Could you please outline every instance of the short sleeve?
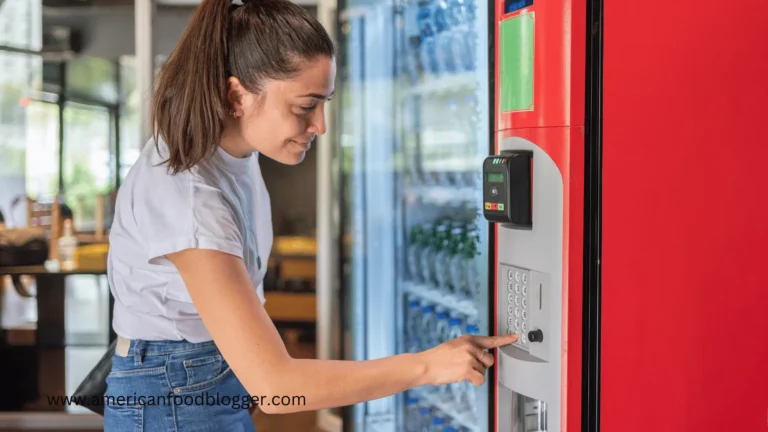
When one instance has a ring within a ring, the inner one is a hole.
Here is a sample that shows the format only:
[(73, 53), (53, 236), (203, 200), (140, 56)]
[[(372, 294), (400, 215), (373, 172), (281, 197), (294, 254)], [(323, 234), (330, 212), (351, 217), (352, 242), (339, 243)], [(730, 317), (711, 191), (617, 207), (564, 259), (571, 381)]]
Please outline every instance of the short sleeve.
[(167, 263), (166, 255), (188, 249), (205, 249), (216, 250), (230, 254), (242, 259), (244, 255), (243, 239), (235, 207), (221, 189), (201, 181), (189, 173), (172, 177), (165, 177), (149, 194), (142, 217), (142, 224), (147, 228), (142, 230), (147, 234), (148, 260), (149, 264), (158, 264)]

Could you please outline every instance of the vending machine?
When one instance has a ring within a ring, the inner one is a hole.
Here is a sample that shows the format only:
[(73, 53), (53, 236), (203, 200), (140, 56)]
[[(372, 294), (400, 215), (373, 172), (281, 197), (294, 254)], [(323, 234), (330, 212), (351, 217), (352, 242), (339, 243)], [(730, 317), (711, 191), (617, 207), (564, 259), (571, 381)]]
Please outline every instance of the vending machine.
[(764, 272), (767, 209), (762, 198), (766, 152), (764, 133), (767, 43), (757, 36), (768, 15), (765, 2), (743, 2), (723, 10), (714, 2), (669, 4), (652, 14), (642, 2), (613, 2), (604, 10), (602, 0), (435, 0), (407, 1), (350, 0), (339, 3), (340, 64), (339, 108), (334, 117), (334, 191), (327, 207), (336, 225), (326, 231), (339, 258), (337, 277), (325, 282), (338, 293), (340, 322), (333, 331), (335, 358), (364, 360), (424, 349), (462, 333), (519, 334), (518, 342), (494, 351), (496, 362), (483, 386), (458, 385), (419, 389), (333, 411), (345, 431), (620, 432), (756, 431), (767, 426), (768, 272)]
[(520, 1), (494, 0), (494, 23), (495, 30), (493, 103), (494, 115), (493, 152), (482, 164), (484, 217), (491, 223), (493, 235), (493, 329), (496, 334), (517, 333), (518, 342), (497, 350), (493, 377), (495, 410), (491, 430), (501, 432), (559, 432), (580, 430), (582, 367), (583, 260), (584, 252), (585, 121), (586, 2), (577, 0)]
[[(768, 428), (768, 313), (768, 274), (764, 269), (768, 206), (754, 192), (768, 187), (763, 171), (768, 154), (764, 131), (768, 38), (758, 38), (768, 14), (765, 2), (741, 2), (722, 9), (716, 2), (666, 2), (663, 9), (652, 11), (642, 2), (608, 2), (592, 0), (494, 0), (493, 150), (482, 165), (484, 218), (491, 224), (492, 330), (495, 334), (516, 333), (519, 341), (496, 351), (496, 364), (492, 371), (493, 412), (489, 430), (496, 432), (675, 432), (756, 431)], [(720, 350), (722, 341), (743, 351)]]

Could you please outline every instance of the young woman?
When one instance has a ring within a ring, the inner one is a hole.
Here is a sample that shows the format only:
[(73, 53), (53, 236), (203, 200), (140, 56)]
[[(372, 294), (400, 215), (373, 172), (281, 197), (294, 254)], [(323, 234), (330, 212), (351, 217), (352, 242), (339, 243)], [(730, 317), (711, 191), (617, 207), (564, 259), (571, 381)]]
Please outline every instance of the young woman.
[[(285, 413), (348, 405), (391, 395), (421, 385), (439, 385), (466, 380), (480, 386), (494, 358), (487, 350), (515, 341), (515, 337), (461, 337), (423, 352), (366, 361), (324, 361), (291, 358), (265, 309), (262, 283), (272, 242), (270, 204), (256, 157), (262, 155), (288, 165), (300, 163), (315, 137), (325, 132), (324, 108), (335, 88), (334, 44), (321, 25), (300, 7), (287, 0), (204, 0), (159, 76), (152, 103), (151, 118), (156, 131), (120, 188), (110, 239), (109, 276), (115, 301), (113, 326), (119, 338), (108, 383), (105, 423), (106, 431), (254, 431), (247, 407), (254, 404), (267, 413)], [(301, 396), (301, 404), (280, 403), (283, 396)]]

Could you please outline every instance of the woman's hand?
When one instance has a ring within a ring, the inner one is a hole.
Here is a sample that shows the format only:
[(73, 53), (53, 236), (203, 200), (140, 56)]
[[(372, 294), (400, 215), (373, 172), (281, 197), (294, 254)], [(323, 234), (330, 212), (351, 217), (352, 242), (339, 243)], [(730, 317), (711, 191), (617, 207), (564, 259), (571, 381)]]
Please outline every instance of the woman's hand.
[(467, 380), (475, 386), (481, 386), (485, 381), (485, 372), (494, 362), (494, 355), (486, 350), (514, 343), (519, 338), (515, 333), (501, 336), (476, 336), (464, 335), (444, 343), (418, 354), (426, 369), (426, 383), (433, 385), (443, 385)]

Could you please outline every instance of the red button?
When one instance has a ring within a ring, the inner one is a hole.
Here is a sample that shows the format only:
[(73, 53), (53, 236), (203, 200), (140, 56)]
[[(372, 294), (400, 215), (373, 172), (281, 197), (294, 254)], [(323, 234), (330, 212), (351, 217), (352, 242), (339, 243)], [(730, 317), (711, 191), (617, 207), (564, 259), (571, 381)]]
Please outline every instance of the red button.
[(491, 205), (491, 209), (493, 210), (497, 210), (498, 208), (498, 207), (497, 203), (492, 203)]

